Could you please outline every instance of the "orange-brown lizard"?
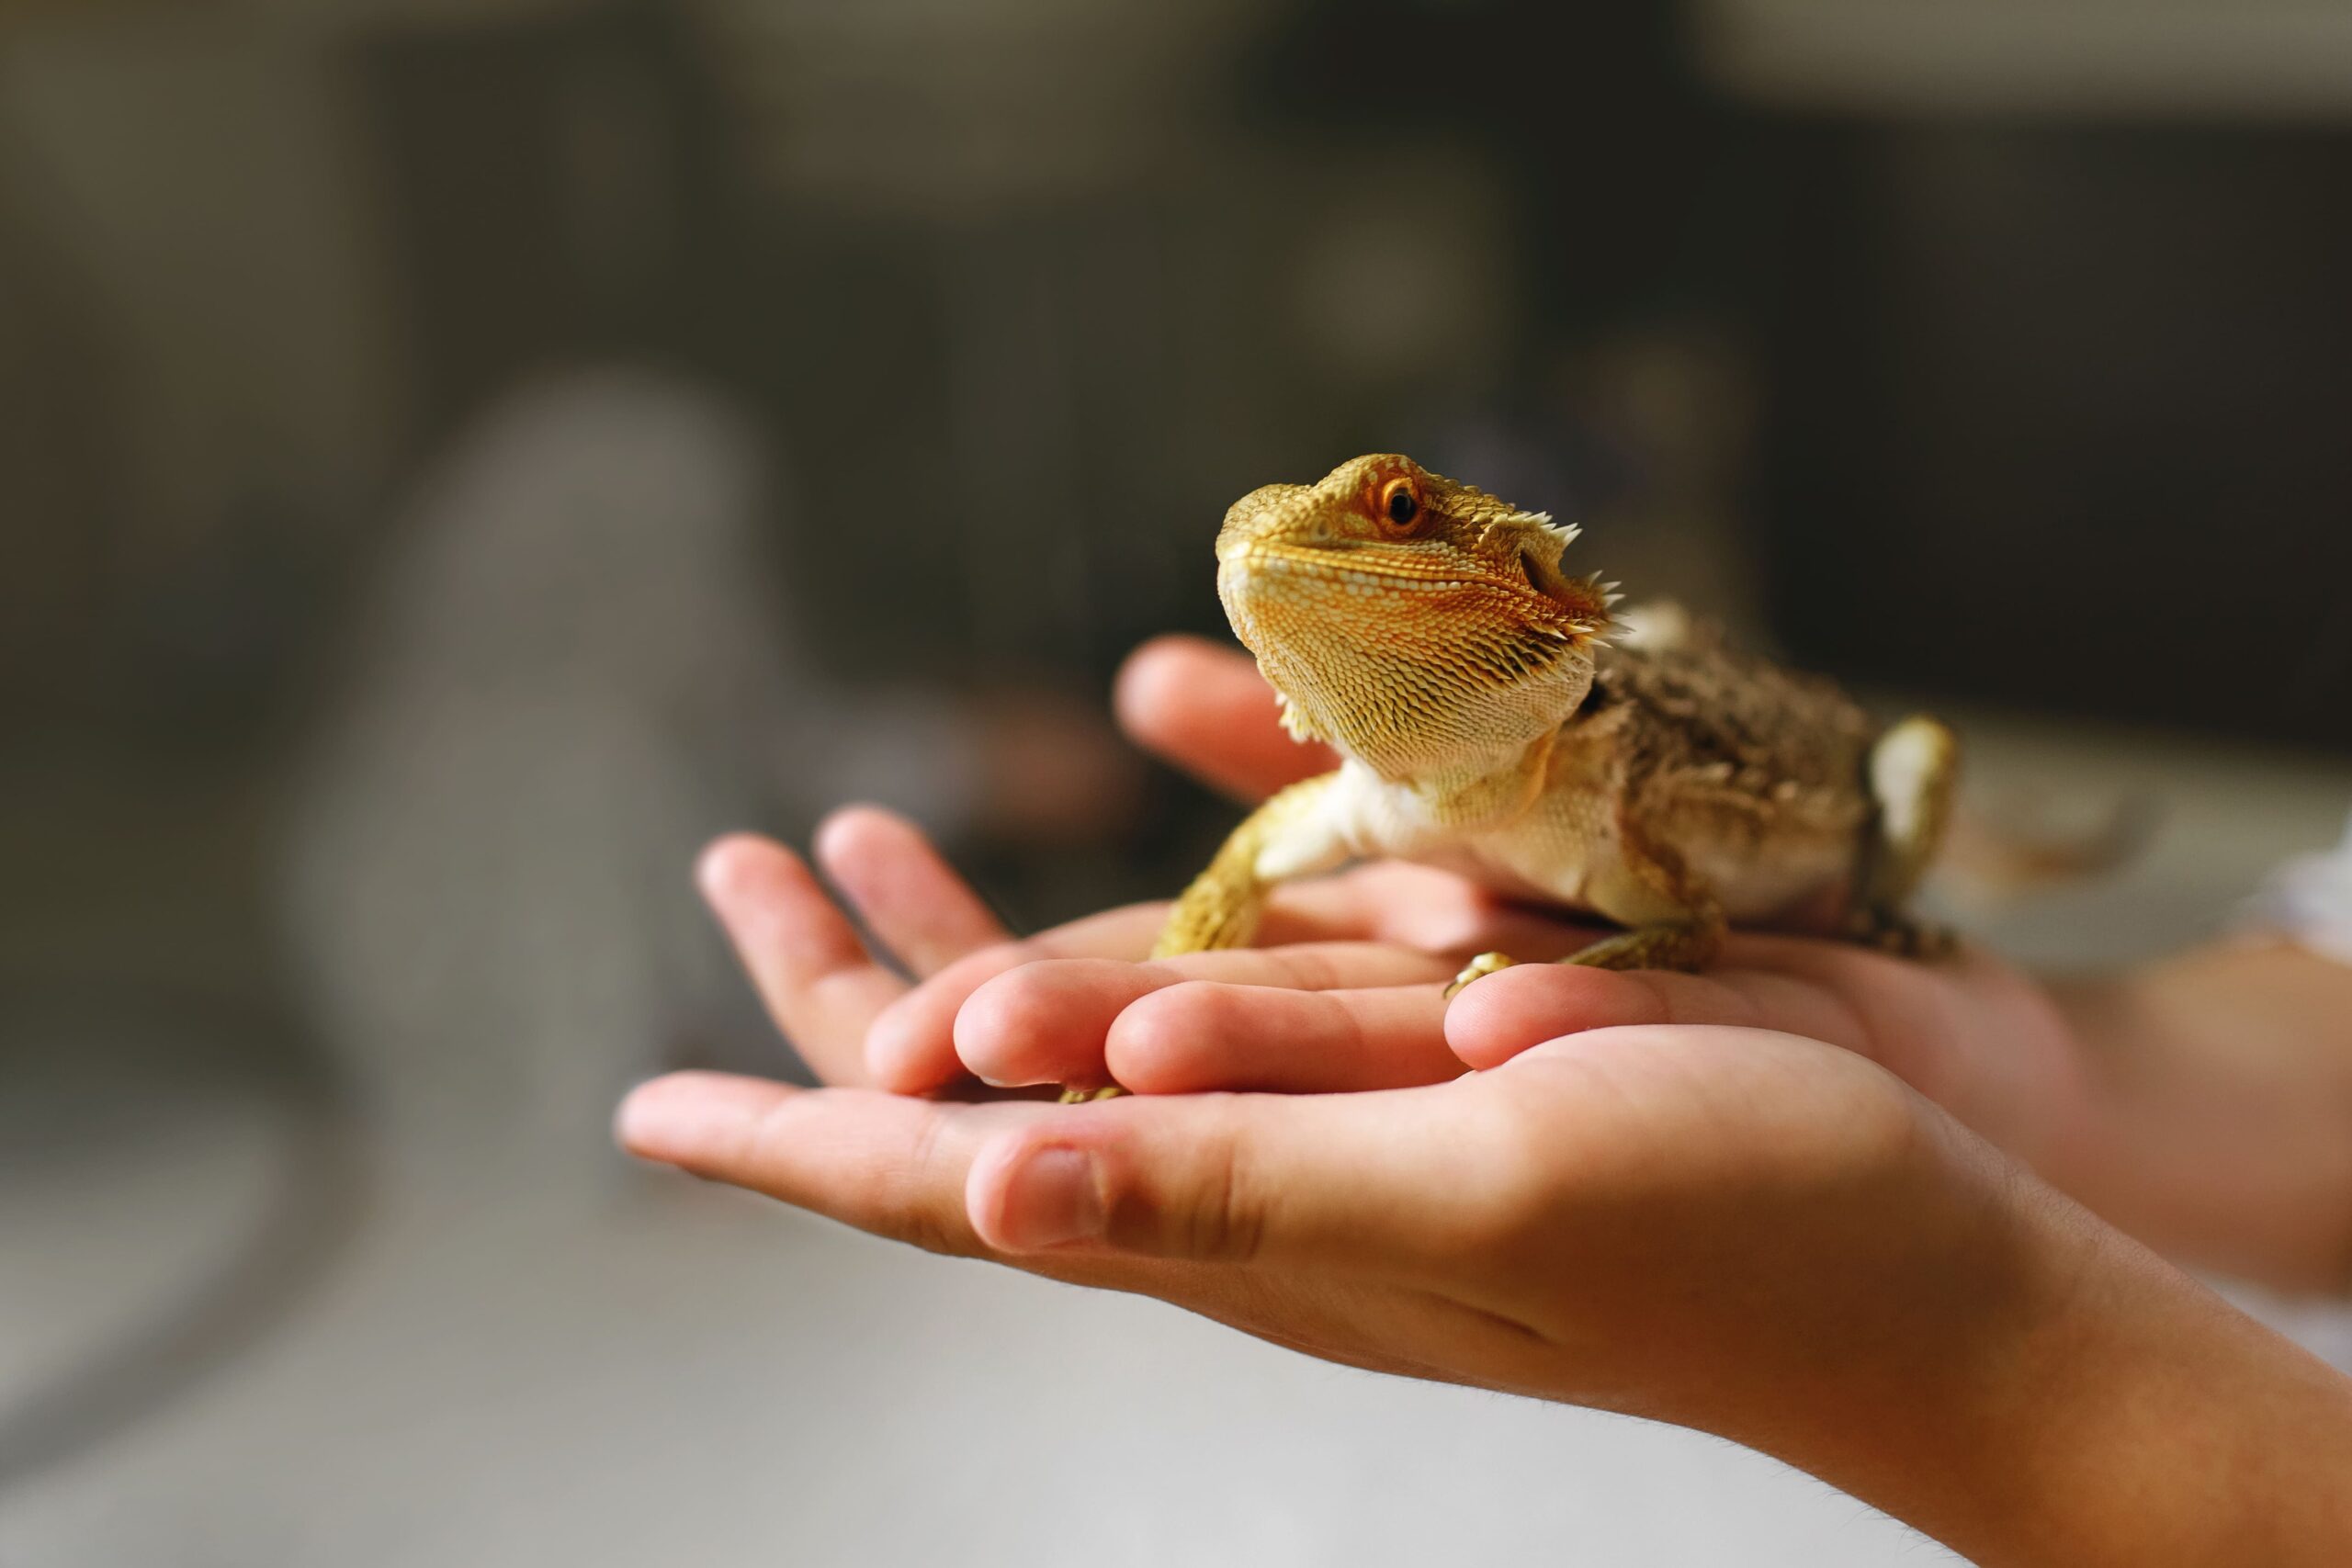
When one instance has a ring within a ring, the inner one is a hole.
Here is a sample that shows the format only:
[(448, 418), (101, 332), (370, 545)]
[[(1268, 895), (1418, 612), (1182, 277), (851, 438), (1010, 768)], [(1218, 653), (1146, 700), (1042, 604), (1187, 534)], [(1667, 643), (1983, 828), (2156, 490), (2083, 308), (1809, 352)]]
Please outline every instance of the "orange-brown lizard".
[[(1725, 651), (1710, 634), (1677, 627), (1602, 643), (1612, 621), (1607, 586), (1560, 570), (1574, 531), (1390, 454), (1346, 462), (1317, 484), (1265, 486), (1233, 505), (1217, 537), (1218, 590), (1234, 628), (1280, 696), (1291, 733), (1335, 747), (1341, 767), (1276, 794), (1242, 824), (1174, 905), (1153, 956), (1247, 945), (1271, 887), (1359, 857), (1395, 857), (1446, 867), (1505, 895), (1593, 912), (1623, 928), (1566, 961), (1613, 968), (1703, 966), (1729, 923), (1850, 937), (1916, 953), (1936, 941), (1901, 912), (1940, 839), (1957, 772), (1957, 743), (1946, 726), (1919, 716), (1883, 729), (1833, 684)], [(1488, 953), (1464, 967), (1448, 994), (1512, 961)]]

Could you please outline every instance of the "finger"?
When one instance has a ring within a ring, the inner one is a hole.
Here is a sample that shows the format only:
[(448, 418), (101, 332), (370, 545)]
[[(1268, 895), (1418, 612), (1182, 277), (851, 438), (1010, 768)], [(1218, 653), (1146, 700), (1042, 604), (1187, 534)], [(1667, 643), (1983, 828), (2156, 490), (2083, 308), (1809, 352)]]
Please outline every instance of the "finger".
[(1459, 1076), (1464, 1065), (1448, 1047), (1442, 983), (1317, 991), (1193, 981), (1156, 991), (1118, 1014), (1102, 1045), (1109, 1077), (1139, 1094), (1192, 1093), (1223, 1089), (1300, 1093), (1354, 1092), (1431, 1085)]
[(1387, 1280), (1449, 1277), (1460, 1268), (1463, 1248), (1494, 1223), (1492, 1141), (1480, 1113), (1493, 1104), (1448, 1086), (1366, 1095), (1125, 1097), (999, 1131), (976, 1156), (967, 1186), (967, 1206), (977, 1235), (1009, 1253), (1103, 1252), (1286, 1269), (1318, 1269)]
[(1165, 919), (1165, 906), (1145, 905), (1102, 912), (1022, 941), (1001, 942), (965, 955), (893, 1001), (874, 1019), (865, 1036), (864, 1061), (867, 1077), (877, 1086), (900, 1094), (923, 1094), (957, 1083), (967, 1076), (956, 1054), (954, 1031), (958, 1011), (975, 990), (997, 976), (1039, 959), (1053, 957), (1143, 958)]
[(711, 1179), (746, 1188), (866, 1230), (940, 1252), (969, 1256), (984, 1251), (966, 1220), (961, 1194), (966, 1171), (988, 1131), (1055, 1108), (1009, 1102), (979, 1106), (953, 1105), (854, 1089), (804, 1090), (781, 1083), (717, 1073), (683, 1071), (641, 1085), (624, 1100), (616, 1118), (616, 1137), (628, 1153)]
[(2002, 1085), (2006, 1072), (2035, 1058), (2031, 1053), (1983, 1048), (1989, 1020), (2006, 1035), (2041, 1016), (2046, 1038), (2064, 1034), (2046, 997), (2033, 982), (1985, 951), (1968, 945), (1931, 964), (1849, 944), (1774, 935), (1744, 934), (1736, 939), (1739, 964), (1836, 998), (1853, 1019), (1850, 1034), (1821, 1036), (1874, 1060), (1975, 1128), (1987, 1129), (2004, 1119), (2000, 1108), (2052, 1094), (2054, 1085)]
[(1741, 970), (1786, 976), (1860, 1001), (1933, 987), (1939, 979), (1958, 980), (1967, 985), (1983, 984), (2007, 971), (2007, 966), (1981, 949), (1964, 943), (1946, 958), (1930, 964), (1853, 942), (1773, 933), (1739, 931), (1728, 935), (1722, 953), (1723, 964)]
[(721, 839), (706, 850), (697, 866), (697, 880), (775, 1023), (821, 1080), (834, 1085), (865, 1082), (863, 1045), (868, 1027), (882, 1010), (905, 992), (905, 984), (870, 954), (848, 920), (797, 854), (770, 840), (742, 833)]
[(1010, 934), (987, 906), (911, 822), (881, 808), (860, 806), (835, 812), (820, 827), (813, 841), (817, 861), (864, 918), (874, 935), (919, 976), (927, 976), (974, 950), (1010, 940)]
[(1151, 1294), (1306, 1352), (1388, 1371), (1430, 1371), (1401, 1361), (1367, 1330), (1357, 1295), (1289, 1277), (1256, 1274), (1218, 1264), (1076, 1250), (1009, 1258), (994, 1251), (973, 1225), (967, 1196), (973, 1159), (991, 1137), (1033, 1120), (1058, 1122), (1073, 1112), (1056, 1106), (958, 1105), (857, 1090), (811, 1090), (721, 1074), (681, 1072), (641, 1086), (626, 1100), (616, 1117), (616, 1136), (628, 1152), (714, 1180), (740, 1186), (881, 1236), (951, 1255), (986, 1257), (1065, 1281)]
[(1293, 782), (1330, 770), (1337, 761), (1327, 748), (1295, 742), (1283, 730), (1275, 696), (1248, 656), (1195, 637), (1165, 637), (1148, 641), (1129, 656), (1117, 679), (1114, 704), (1122, 726), (1138, 744), (1228, 794), (1253, 802)]
[(1445, 1015), (1444, 1031), (1453, 1053), (1473, 1067), (1488, 1070), (1536, 1045), (1562, 1036), (1606, 1028), (1683, 1024), (1761, 1028), (1804, 1035), (1859, 1051), (1863, 1032), (1855, 1015), (1832, 992), (1786, 976), (1746, 970), (1691, 975), (1665, 971), (1613, 971), (1564, 964), (1519, 964), (1481, 979), (1458, 995)]
[(1196, 979), (1216, 978), (1236, 988), (1287, 987), (1295, 991), (1402, 985), (1442, 980), (1453, 971), (1446, 961), (1397, 947), (1360, 942), (1196, 953), (1148, 964), (1079, 959), (1032, 963), (997, 976), (973, 991), (952, 1024), (956, 1055), (966, 1068), (989, 1084), (1104, 1084), (1116, 1076), (1106, 1070), (1106, 1043), (1124, 1012), (1150, 994)]

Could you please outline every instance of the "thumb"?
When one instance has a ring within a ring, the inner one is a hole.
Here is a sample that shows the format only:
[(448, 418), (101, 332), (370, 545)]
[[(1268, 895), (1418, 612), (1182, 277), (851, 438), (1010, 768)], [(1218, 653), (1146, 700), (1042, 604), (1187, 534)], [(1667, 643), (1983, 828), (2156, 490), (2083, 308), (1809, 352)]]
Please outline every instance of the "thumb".
[(1302, 1266), (1395, 1276), (1461, 1249), (1488, 1209), (1492, 1165), (1480, 1154), (1509, 1143), (1476, 1133), (1484, 1108), (1452, 1084), (1400, 1091), (1324, 1097), (1229, 1095), (1132, 1097), (1085, 1107), (998, 1135), (978, 1152), (966, 1179), (967, 1213), (982, 1241), (1004, 1252), (1102, 1249), (1201, 1261)]
[(1253, 802), (1336, 764), (1327, 747), (1297, 743), (1282, 726), (1278, 700), (1248, 655), (1198, 637), (1170, 636), (1154, 638), (1131, 654), (1118, 675), (1114, 703), (1121, 725), (1138, 744), (1227, 794)]

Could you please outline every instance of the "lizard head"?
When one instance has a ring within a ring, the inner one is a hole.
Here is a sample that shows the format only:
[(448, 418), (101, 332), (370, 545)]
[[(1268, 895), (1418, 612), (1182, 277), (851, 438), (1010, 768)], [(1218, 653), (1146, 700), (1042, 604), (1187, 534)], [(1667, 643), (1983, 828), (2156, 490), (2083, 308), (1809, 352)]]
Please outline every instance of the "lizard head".
[(1313, 485), (1273, 485), (1255, 491), (1230, 507), (1217, 540), (1219, 593), (1236, 632), (1284, 700), (1285, 721), (1294, 735), (1329, 742), (1391, 780), (1415, 780), (1520, 749), (1555, 728), (1581, 703), (1592, 680), (1594, 639), (1609, 626), (1609, 595), (1599, 582), (1563, 575), (1560, 558), (1575, 530), (1426, 470), (1400, 455), (1355, 457)]

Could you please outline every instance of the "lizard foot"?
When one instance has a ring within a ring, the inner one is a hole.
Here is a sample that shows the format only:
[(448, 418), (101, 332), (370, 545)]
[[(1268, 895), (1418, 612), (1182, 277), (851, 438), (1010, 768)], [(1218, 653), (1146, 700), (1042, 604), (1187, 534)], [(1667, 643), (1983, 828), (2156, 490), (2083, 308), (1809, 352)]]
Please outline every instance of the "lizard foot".
[(1459, 972), (1444, 991), (1444, 997), (1450, 1000), (1474, 981), (1514, 964), (1516, 961), (1505, 954), (1489, 951), (1476, 957)]
[(1615, 970), (1657, 969), (1693, 972), (1702, 969), (1712, 959), (1719, 942), (1721, 928), (1715, 925), (1660, 925), (1638, 927), (1593, 942), (1560, 962), (1571, 964)]
[(1066, 1087), (1058, 1098), (1058, 1103), (1066, 1105), (1088, 1103), (1125, 1095), (1127, 1091), (1115, 1084), (1094, 1089)]
[(1854, 918), (1848, 935), (1856, 942), (1903, 957), (1929, 962), (1948, 956), (1957, 946), (1957, 935), (1949, 928), (1933, 922), (1922, 921), (1894, 911), (1867, 910)]

